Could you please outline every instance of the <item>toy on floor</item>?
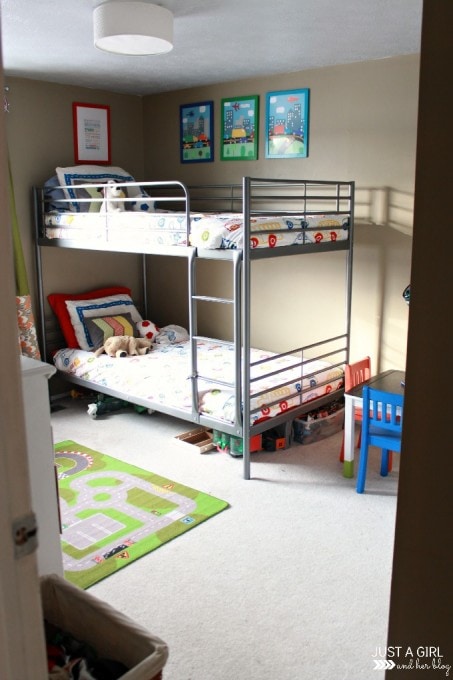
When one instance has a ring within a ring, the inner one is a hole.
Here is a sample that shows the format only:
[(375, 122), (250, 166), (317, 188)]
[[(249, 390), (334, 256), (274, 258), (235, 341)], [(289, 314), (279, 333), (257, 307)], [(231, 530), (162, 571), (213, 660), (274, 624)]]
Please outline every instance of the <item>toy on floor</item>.
[(90, 403), (88, 406), (87, 413), (94, 419), (99, 416), (118, 411), (132, 406), (136, 412), (140, 414), (145, 412), (152, 414), (153, 410), (136, 404), (132, 404), (129, 402), (115, 397), (111, 397), (104, 394), (98, 394), (95, 402)]
[(145, 355), (151, 351), (152, 342), (145, 338), (137, 338), (130, 336), (113, 336), (106, 339), (103, 346), (97, 349), (94, 353), (96, 357), (100, 356), (104, 352), (111, 357), (121, 357)]
[(87, 413), (94, 419), (99, 416), (126, 408), (131, 405), (129, 402), (116, 398), (103, 395), (99, 395), (95, 403), (90, 403), (88, 406)]

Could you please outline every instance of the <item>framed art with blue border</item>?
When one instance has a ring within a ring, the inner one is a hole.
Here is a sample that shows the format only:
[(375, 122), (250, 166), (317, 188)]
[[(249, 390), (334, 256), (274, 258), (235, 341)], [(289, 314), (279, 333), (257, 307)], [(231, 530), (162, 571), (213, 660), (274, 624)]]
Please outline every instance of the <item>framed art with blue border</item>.
[(304, 158), (308, 156), (309, 127), (309, 88), (266, 93), (266, 125), (265, 158)]
[(190, 104), (180, 105), (180, 158), (182, 163), (201, 162), (210, 162), (214, 160), (214, 148), (213, 137), (214, 133), (213, 120), (213, 101), (207, 101)]
[(225, 98), (221, 100), (221, 160), (258, 160), (258, 142), (259, 112), (258, 108), (259, 96), (253, 96), (244, 96), (233, 98)]

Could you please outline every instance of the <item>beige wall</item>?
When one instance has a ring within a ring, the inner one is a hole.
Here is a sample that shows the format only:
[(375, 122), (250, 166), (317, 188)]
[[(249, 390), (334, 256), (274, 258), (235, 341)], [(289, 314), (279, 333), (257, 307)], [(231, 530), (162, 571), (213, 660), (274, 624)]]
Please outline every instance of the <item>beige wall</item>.
[[(144, 100), (145, 171), (149, 178), (180, 179), (189, 184), (216, 182), (239, 182), (242, 176), (317, 179), (355, 180), (357, 187), (353, 298), (352, 359), (371, 354), (375, 369), (404, 368), (408, 310), (400, 295), (410, 279), (411, 236), (414, 183), (419, 61), (418, 55), (307, 71), (167, 93), (148, 97)], [(341, 258), (328, 255), (311, 258), (291, 258), (257, 263), (253, 279), (256, 292), (254, 344), (272, 349), (288, 349), (288, 335), (309, 341), (343, 330), (344, 314), (344, 267)], [(305, 159), (264, 159), (265, 96), (267, 91), (310, 87), (310, 126), (309, 157)], [(222, 97), (260, 95), (260, 140), (258, 161), (219, 161), (220, 109)], [(213, 99), (215, 115), (215, 159), (213, 163), (181, 164), (179, 160), (179, 105)], [(380, 226), (371, 225), (371, 203), (377, 189), (388, 188), (391, 206), (386, 223)], [(156, 262), (154, 269), (155, 283), (168, 277), (168, 266)], [(153, 311), (158, 318), (164, 317), (167, 298), (156, 301)], [(284, 295), (289, 281), (301, 291), (297, 297)], [(217, 280), (216, 272), (211, 265), (204, 278)], [(262, 315), (263, 293), (268, 314)]]
[[(82, 88), (60, 85), (25, 79), (9, 78), (5, 81), (9, 88), (8, 96), (10, 111), (6, 117), (8, 144), (18, 217), (31, 288), (35, 290), (35, 270), (33, 244), (33, 214), (31, 192), (32, 186), (40, 186), (54, 174), (57, 166), (74, 166), (72, 107), (73, 101), (110, 105), (112, 152), (112, 164), (125, 168), (138, 179), (143, 179), (144, 166), (142, 102), (140, 98)], [(64, 292), (83, 291), (93, 286), (108, 285), (119, 280), (118, 270), (126, 284), (138, 289), (137, 256), (61, 251), (44, 248), (43, 259), (47, 292)]]
[[(72, 101), (110, 104), (112, 125), (112, 164), (122, 166), (139, 179), (179, 179), (187, 183), (238, 182), (243, 175), (288, 178), (356, 180), (357, 190), (351, 359), (370, 353), (374, 368), (404, 368), (408, 310), (400, 295), (410, 278), (412, 211), (414, 184), (419, 57), (406, 57), (293, 73), (141, 98), (15, 78), (9, 79), (11, 111), (7, 118), (9, 145), (23, 242), (32, 285), (34, 278), (30, 189), (52, 175), (57, 165), (73, 165)], [(254, 345), (280, 350), (344, 331), (344, 258), (339, 253), (309, 257), (262, 261), (254, 264)], [(138, 292), (139, 279), (136, 256), (46, 250), (43, 255), (47, 292), (62, 290), (74, 291), (120, 280)], [(265, 92), (301, 87), (310, 87), (310, 149), (308, 159), (264, 159)], [(220, 103), (221, 97), (260, 94), (260, 140), (258, 161), (219, 161)], [(185, 267), (179, 258), (150, 259), (151, 317), (160, 325), (173, 322), (187, 324)], [(212, 98), (215, 108), (215, 162), (181, 165), (179, 158), (179, 105)], [(378, 226), (370, 224), (373, 190), (390, 187), (392, 206), (388, 223)], [(203, 263), (202, 280), (222, 288), (225, 278), (224, 270), (213, 263)], [(222, 319), (200, 311), (203, 333), (225, 325)], [(289, 284), (300, 292), (295, 296), (285, 294)], [(264, 299), (267, 313), (262, 315)]]

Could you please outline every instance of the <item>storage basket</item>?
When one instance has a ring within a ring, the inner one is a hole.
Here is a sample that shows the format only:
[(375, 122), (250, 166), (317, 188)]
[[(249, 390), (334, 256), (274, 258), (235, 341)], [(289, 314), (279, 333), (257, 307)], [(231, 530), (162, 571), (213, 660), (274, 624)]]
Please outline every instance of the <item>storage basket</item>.
[(306, 444), (310, 444), (319, 441), (339, 432), (343, 428), (344, 422), (344, 406), (333, 413), (324, 417), (319, 417), (315, 419), (311, 418), (307, 419), (300, 418), (293, 421), (294, 440), (299, 443)]
[(62, 629), (76, 639), (91, 645), (99, 656), (123, 663), (129, 669), (120, 680), (161, 680), (162, 670), (168, 658), (168, 647), (164, 642), (106, 603), (58, 576), (53, 574), (41, 577), (41, 597), (44, 618), (50, 623)]

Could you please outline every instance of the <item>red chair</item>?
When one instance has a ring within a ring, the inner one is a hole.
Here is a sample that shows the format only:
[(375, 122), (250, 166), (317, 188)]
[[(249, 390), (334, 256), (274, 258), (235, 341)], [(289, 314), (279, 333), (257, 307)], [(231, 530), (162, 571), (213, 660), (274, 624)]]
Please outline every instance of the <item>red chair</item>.
[[(371, 361), (369, 355), (363, 359), (354, 363), (345, 365), (345, 392), (347, 392), (353, 388), (363, 383), (371, 377)], [(354, 416), (355, 422), (362, 422), (363, 417), (362, 408), (358, 407), (355, 408)], [(388, 472), (392, 472), (392, 464), (393, 460), (392, 453), (391, 450), (388, 455)], [(340, 461), (344, 462), (344, 433), (340, 455)], [(361, 447), (361, 428), (360, 430), (357, 443), (357, 447)]]
[[(345, 392), (349, 391), (353, 388), (363, 383), (371, 377), (371, 361), (369, 355), (363, 359), (354, 363), (345, 365)], [(354, 417), (355, 422), (362, 422), (362, 408), (355, 408)], [(344, 433), (340, 455), (340, 461), (344, 462)], [(361, 431), (360, 429), (357, 445), (357, 447), (360, 447), (361, 441)]]

